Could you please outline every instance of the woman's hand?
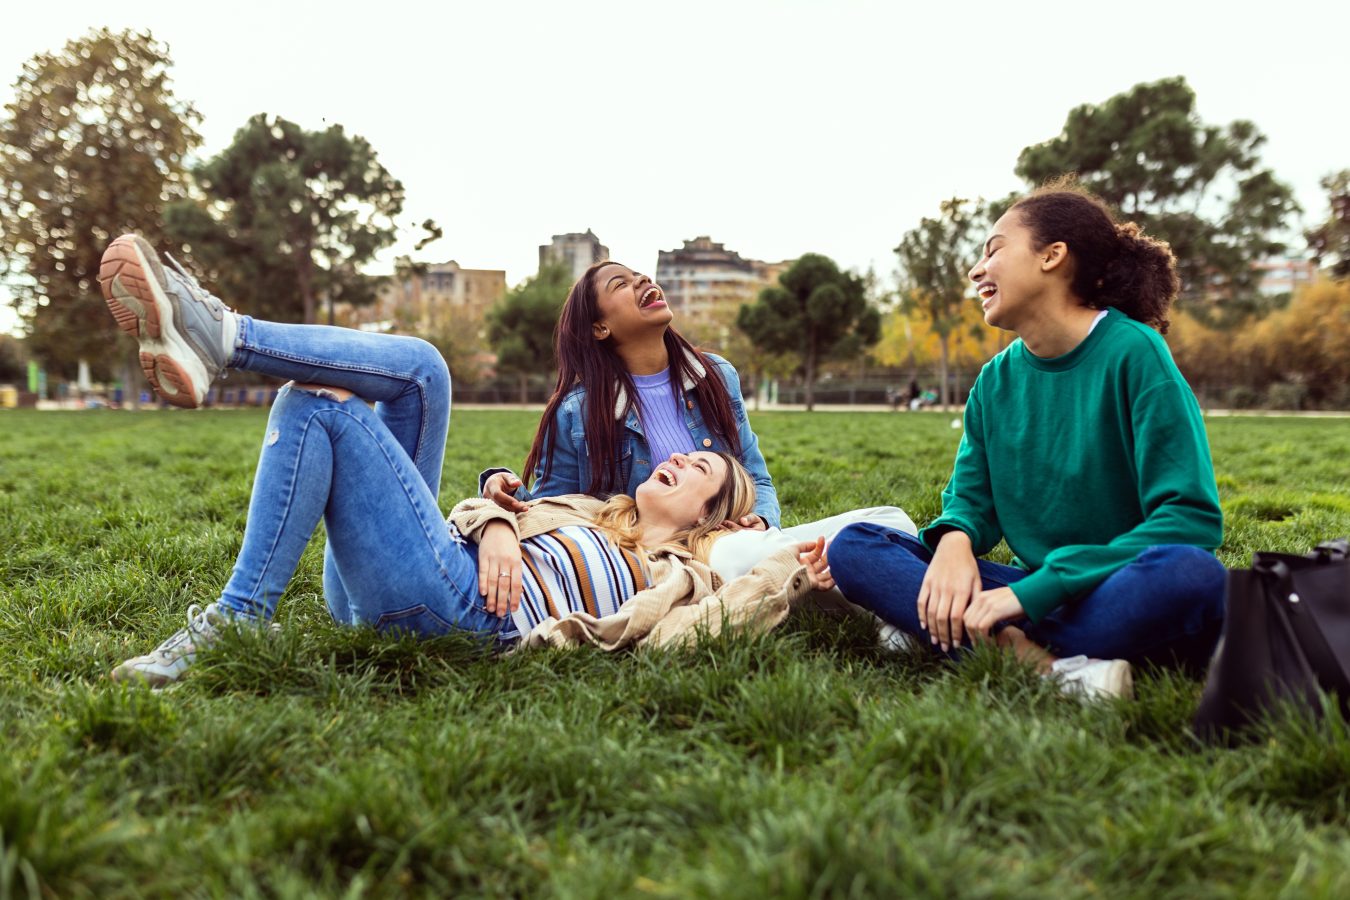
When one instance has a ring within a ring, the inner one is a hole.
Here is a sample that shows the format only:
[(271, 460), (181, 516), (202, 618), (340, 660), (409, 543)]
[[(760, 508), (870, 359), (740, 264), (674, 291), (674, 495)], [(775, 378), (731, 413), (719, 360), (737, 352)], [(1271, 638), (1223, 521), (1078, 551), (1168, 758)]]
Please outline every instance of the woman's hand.
[(494, 521), (486, 525), (478, 545), (478, 587), (487, 611), (501, 617), (515, 611), (520, 605), (523, 589), (521, 576), (522, 560), (519, 540), (510, 525), (504, 522)]
[(820, 591), (828, 591), (835, 587), (835, 582), (830, 572), (824, 536), (820, 536), (816, 540), (799, 544), (797, 548), (798, 560), (806, 566), (808, 576), (813, 590)]
[(943, 534), (922, 582), (917, 601), (917, 611), (920, 625), (930, 633), (930, 642), (940, 645), (943, 652), (960, 645), (963, 635), (964, 614), (971, 599), (981, 591), (982, 582), (968, 535), (958, 530), (951, 530)]
[(514, 497), (514, 492), (523, 484), (518, 477), (506, 472), (498, 472), (489, 477), (485, 483), (482, 496), (493, 501), (501, 508), (511, 512), (519, 513), (528, 509), (527, 505)]
[(738, 531), (744, 529), (762, 531), (766, 531), (768, 527), (767, 522), (757, 514), (753, 513), (743, 517), (739, 521), (730, 519), (724, 520), (721, 524), (722, 528), (732, 531)]
[(965, 612), (964, 621), (967, 630), (973, 641), (980, 642), (988, 640), (992, 637), (992, 630), (998, 623), (1024, 616), (1025, 611), (1012, 589), (1006, 586), (977, 593), (974, 600)]

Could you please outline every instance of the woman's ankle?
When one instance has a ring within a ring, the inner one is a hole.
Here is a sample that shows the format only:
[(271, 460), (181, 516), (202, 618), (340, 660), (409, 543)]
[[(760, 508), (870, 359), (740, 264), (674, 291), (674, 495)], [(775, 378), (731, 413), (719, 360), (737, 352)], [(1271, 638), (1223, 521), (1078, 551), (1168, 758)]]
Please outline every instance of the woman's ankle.
[(1031, 640), (1022, 630), (1012, 626), (1006, 626), (996, 634), (997, 645), (1011, 651), (1020, 661), (1033, 665), (1040, 674), (1048, 674), (1057, 660), (1048, 650)]

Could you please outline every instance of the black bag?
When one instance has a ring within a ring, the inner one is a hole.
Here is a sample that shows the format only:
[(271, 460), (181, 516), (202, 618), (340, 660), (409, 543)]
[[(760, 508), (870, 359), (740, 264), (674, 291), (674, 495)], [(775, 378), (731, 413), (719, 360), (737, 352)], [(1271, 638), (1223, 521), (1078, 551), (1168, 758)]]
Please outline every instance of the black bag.
[(1308, 556), (1258, 552), (1254, 555), (1251, 569), (1229, 570), (1226, 589), (1226, 612), (1223, 634), (1210, 665), (1206, 685), (1194, 722), (1197, 732), (1208, 739), (1219, 739), (1258, 720), (1262, 714), (1282, 704), (1302, 705), (1315, 714), (1321, 711), (1320, 692), (1337, 695), (1342, 713), (1350, 719), (1350, 539), (1322, 543)]

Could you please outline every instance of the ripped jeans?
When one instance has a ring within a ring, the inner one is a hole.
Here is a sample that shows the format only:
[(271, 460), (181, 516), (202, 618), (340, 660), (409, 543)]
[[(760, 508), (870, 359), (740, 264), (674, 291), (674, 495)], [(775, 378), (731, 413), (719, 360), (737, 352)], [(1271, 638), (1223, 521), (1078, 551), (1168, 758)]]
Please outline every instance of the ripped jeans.
[(324, 594), (331, 615), (338, 623), (401, 630), (429, 636), (460, 630), (495, 636), (506, 620), (485, 611), (477, 591), (477, 546), (452, 534), (436, 504), (450, 416), (450, 374), (438, 350), (420, 339), (321, 326), (276, 324), (242, 316), (231, 368), (312, 384), (335, 386), (355, 394), (345, 401), (328, 391), (285, 385), (271, 408), (254, 482), (242, 547), (218, 604), (230, 614), (270, 620), (321, 517), (327, 532), (323, 576)]

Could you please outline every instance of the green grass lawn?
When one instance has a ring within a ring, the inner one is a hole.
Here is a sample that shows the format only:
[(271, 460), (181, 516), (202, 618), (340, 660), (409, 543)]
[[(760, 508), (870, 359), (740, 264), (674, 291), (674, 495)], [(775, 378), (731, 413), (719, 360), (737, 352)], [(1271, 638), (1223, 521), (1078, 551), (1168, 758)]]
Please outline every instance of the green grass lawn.
[[(462, 640), (397, 641), (331, 625), (321, 599), (319, 543), (314, 542), (281, 608), (279, 636), (236, 635), (178, 686), (160, 693), (111, 685), (103, 674), (181, 627), (187, 605), (215, 600), (240, 544), (264, 415), (261, 411), (0, 414), (0, 896), (274, 896), (360, 894), (627, 896), (1350, 896), (1350, 729), (1344, 720), (1280, 722), (1239, 750), (1203, 748), (1187, 732), (1200, 684), (1175, 675), (1141, 675), (1134, 701), (1085, 707), (992, 651), (956, 667), (880, 652), (861, 623), (803, 618), (761, 639), (733, 638), (679, 653), (542, 652), (485, 659)], [(861, 505), (900, 504), (920, 523), (934, 517), (959, 434), (944, 414), (778, 414), (753, 417), (790, 524)], [(1255, 548), (1303, 552), (1317, 540), (1350, 533), (1350, 420), (1232, 419), (1208, 422), (1228, 527), (1223, 562), (1242, 566)], [(454, 416), (442, 506), (474, 491), (476, 472), (490, 464), (520, 465), (537, 413), (463, 412)]]

